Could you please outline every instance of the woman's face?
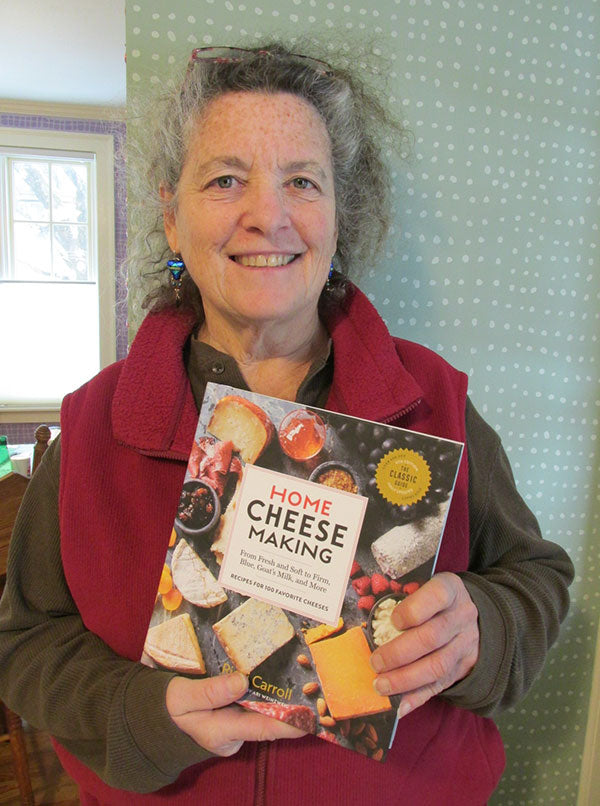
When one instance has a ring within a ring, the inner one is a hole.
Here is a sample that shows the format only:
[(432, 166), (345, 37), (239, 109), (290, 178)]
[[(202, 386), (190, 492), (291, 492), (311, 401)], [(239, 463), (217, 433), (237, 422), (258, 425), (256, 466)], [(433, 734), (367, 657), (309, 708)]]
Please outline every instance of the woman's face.
[(209, 104), (192, 136), (176, 194), (174, 211), (165, 213), (165, 229), (171, 249), (182, 257), (201, 294), (206, 317), (226, 317), (230, 322), (259, 325), (274, 322), (299, 325), (314, 320), (318, 298), (327, 278), (337, 236), (333, 172), (329, 137), (321, 117), (311, 105), (292, 94), (231, 93), (220, 96)]

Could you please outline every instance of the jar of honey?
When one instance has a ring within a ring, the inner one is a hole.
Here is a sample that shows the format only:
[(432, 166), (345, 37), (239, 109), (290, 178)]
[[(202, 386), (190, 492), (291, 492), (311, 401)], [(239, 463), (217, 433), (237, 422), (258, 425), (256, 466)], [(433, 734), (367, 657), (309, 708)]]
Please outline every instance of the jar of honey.
[(326, 427), (321, 418), (314, 412), (303, 409), (298, 409), (288, 413), (281, 422), (278, 433), (280, 445), (285, 454), (296, 461), (306, 461), (316, 456), (324, 446), (326, 437)]

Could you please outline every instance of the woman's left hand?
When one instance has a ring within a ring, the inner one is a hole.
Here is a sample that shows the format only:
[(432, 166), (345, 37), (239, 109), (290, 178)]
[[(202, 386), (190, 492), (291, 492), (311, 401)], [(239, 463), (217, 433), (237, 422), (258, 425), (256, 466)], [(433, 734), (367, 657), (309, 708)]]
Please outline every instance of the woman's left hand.
[(452, 573), (445, 572), (438, 574), (398, 604), (392, 614), (392, 623), (404, 633), (376, 650), (372, 655), (371, 664), (378, 675), (374, 683), (380, 694), (402, 694), (402, 699), (398, 714), (402, 717), (466, 676), (477, 662), (479, 647), (478, 611), (460, 577)]

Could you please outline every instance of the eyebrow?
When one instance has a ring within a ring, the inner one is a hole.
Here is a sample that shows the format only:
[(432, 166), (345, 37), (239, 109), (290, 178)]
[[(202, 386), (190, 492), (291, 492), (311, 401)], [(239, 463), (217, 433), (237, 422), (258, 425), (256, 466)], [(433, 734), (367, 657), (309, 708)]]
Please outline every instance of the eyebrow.
[(224, 155), (195, 165), (193, 170), (197, 173), (202, 173), (210, 171), (216, 168), (237, 168), (241, 170), (249, 170), (249, 166), (237, 157)]
[(327, 177), (326, 173), (318, 162), (314, 161), (297, 161), (289, 163), (284, 167), (288, 170), (296, 172), (296, 171), (303, 172), (301, 171), (311, 170), (318, 174), (322, 179), (326, 179)]
[[(194, 169), (196, 173), (204, 173), (219, 168), (225, 169), (230, 168), (236, 168), (243, 171), (250, 171), (250, 166), (238, 157), (234, 156), (224, 155), (196, 165)], [(295, 172), (310, 171), (314, 171), (321, 179), (325, 180), (327, 175), (323, 168), (318, 162), (309, 160), (302, 160), (288, 163), (283, 166), (283, 170)]]

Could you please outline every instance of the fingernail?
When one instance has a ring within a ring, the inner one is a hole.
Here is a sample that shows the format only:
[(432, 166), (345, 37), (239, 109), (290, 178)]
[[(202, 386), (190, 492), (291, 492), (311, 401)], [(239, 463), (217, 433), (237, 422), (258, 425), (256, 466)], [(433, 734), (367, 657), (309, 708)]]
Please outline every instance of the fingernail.
[(390, 694), (391, 690), (391, 686), (387, 678), (376, 678), (373, 683), (375, 690), (381, 695), (386, 695)]
[(370, 663), (372, 668), (376, 673), (381, 673), (384, 669), (384, 665), (383, 661), (379, 655), (373, 654), (370, 659)]
[(245, 675), (240, 672), (235, 672), (235, 673), (228, 675), (228, 682), (230, 694), (233, 696), (241, 696), (247, 689), (248, 685), (248, 681)]

